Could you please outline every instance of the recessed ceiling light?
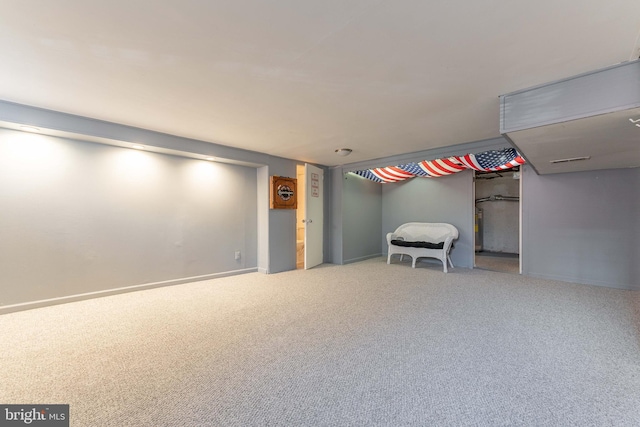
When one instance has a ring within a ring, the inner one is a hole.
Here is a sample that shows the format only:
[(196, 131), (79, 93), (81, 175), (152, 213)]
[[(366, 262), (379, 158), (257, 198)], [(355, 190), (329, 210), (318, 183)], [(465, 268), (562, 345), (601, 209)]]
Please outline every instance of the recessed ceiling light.
[(132, 148), (139, 150), (144, 150), (145, 148), (145, 146), (139, 144), (136, 144), (132, 145)]
[(40, 129), (36, 127), (23, 125), (24, 126), (20, 126), (20, 130), (28, 132), (39, 132), (40, 130)]

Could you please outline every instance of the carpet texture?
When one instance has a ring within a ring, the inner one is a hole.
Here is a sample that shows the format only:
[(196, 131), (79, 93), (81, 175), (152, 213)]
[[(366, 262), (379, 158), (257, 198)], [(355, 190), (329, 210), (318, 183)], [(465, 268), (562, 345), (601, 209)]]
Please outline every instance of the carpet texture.
[(476, 268), (486, 270), (519, 274), (519, 258), (516, 254), (507, 256), (499, 254), (485, 253), (475, 253), (475, 262)]
[(413, 270), (407, 263), (386, 264), (386, 259), (380, 258), (343, 266), (326, 265), (310, 270), (267, 275), (255, 273), (107, 297), (0, 316), (0, 403), (70, 403), (71, 426), (426, 426), (640, 426), (640, 338), (637, 321), (636, 292), (526, 278), (516, 275), (458, 268), (445, 275), (437, 264), (423, 263)]

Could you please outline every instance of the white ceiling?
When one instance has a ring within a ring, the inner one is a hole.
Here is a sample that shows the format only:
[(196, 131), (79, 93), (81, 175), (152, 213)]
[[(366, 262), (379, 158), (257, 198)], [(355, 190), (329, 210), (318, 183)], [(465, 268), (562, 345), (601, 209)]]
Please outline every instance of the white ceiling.
[[(480, 140), (499, 136), (499, 95), (637, 58), (640, 54), (640, 0), (519, 0), (437, 1), (330, 0), (316, 1), (278, 0), (117, 0), (103, 1), (71, 0), (0, 0), (0, 99), (331, 166)], [(334, 155), (335, 148), (350, 147), (354, 153), (346, 158)]]
[[(640, 107), (590, 117), (512, 132), (510, 136), (520, 148), (527, 153), (527, 161), (533, 164), (539, 174), (562, 172), (572, 172), (589, 170), (640, 167), (640, 130), (629, 118), (640, 119)], [(552, 161), (571, 159), (577, 159), (581, 157), (589, 157), (585, 159), (566, 162), (552, 163)]]

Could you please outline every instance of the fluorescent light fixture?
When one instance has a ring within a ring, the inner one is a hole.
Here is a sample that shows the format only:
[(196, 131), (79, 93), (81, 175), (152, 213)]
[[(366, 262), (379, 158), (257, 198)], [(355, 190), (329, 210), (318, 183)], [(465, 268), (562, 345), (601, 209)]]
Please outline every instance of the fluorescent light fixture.
[(209, 161), (213, 161), (216, 159), (213, 157), (209, 156), (204, 158), (206, 159), (205, 160)]
[(144, 150), (146, 146), (138, 144), (135, 144), (131, 146), (133, 147), (131, 148), (139, 150)]
[(552, 160), (549, 162), (553, 164), (560, 163), (564, 163), (578, 161), (587, 160), (591, 158), (591, 156), (584, 156), (580, 157), (577, 157), (561, 159)]
[(20, 130), (28, 132), (40, 132), (40, 129), (36, 127), (24, 125), (20, 125)]

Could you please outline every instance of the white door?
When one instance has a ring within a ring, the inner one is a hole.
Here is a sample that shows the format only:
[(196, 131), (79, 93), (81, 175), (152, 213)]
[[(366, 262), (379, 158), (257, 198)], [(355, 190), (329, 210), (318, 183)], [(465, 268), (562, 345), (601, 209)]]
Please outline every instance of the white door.
[(306, 183), (305, 194), (305, 219), (304, 268), (309, 269), (323, 263), (323, 170), (312, 165), (305, 164), (305, 179)]

